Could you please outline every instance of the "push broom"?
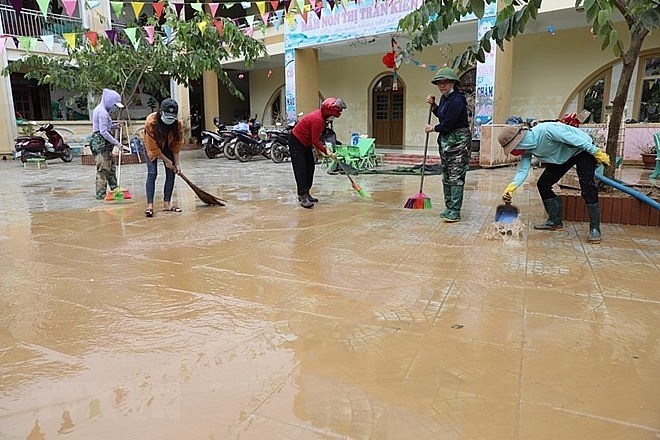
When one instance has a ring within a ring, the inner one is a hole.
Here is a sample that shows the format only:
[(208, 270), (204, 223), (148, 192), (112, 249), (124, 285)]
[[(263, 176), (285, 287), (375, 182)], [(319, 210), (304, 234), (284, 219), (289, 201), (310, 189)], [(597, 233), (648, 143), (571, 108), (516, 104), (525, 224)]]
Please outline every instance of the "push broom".
[(362, 189), (360, 185), (351, 177), (351, 174), (358, 174), (358, 171), (353, 167), (337, 159), (336, 158), (336, 162), (340, 167), (349, 180), (353, 189), (354, 189), (361, 198), (366, 198), (367, 196), (366, 192)]
[[(423, 187), (425, 172), (425, 167), (430, 133), (426, 133), (423, 161), (421, 168), (421, 179), (418, 193), (408, 199), (403, 208), (410, 209), (431, 209), (432, 205), (430, 197), (423, 192)], [(431, 106), (429, 106), (427, 125), (431, 124), (431, 114), (432, 116)]]

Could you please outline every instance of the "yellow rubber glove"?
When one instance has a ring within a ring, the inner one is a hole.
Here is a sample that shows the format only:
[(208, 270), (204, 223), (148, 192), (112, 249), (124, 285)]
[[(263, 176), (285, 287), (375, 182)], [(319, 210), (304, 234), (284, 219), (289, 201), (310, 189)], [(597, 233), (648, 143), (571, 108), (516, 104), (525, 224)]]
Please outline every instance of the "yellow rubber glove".
[(608, 154), (601, 150), (598, 150), (594, 155), (595, 158), (598, 163), (602, 163), (606, 166), (610, 166), (610, 158)]
[(508, 184), (502, 196), (502, 200), (506, 203), (511, 203), (513, 193), (517, 188), (516, 184), (511, 183), (509, 184)]

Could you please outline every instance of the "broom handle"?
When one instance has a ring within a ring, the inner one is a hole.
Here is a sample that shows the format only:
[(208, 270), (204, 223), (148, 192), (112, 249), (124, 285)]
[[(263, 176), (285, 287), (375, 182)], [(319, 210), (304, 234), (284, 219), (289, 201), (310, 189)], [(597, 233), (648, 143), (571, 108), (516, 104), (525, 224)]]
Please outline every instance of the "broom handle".
[[(428, 147), (430, 133), (426, 133), (424, 152), (422, 167), (420, 184), (419, 193), (422, 193), (425, 173), (425, 169), (426, 159)], [(432, 106), (433, 105), (429, 104), (429, 109), (427, 121), (427, 125), (429, 125), (431, 121), (432, 111)]]
[(121, 181), (121, 161), (123, 152), (122, 137), (122, 127), (120, 124), (119, 129), (119, 140), (120, 144), (118, 161), (117, 174), (117, 184), (120, 189), (121, 187), (120, 183)]

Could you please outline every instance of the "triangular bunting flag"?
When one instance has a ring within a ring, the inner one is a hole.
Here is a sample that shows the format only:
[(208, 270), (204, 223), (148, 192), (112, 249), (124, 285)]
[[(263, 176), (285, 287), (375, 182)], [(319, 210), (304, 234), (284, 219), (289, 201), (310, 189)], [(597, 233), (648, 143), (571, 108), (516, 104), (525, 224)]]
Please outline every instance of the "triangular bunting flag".
[(203, 4), (201, 3), (190, 3), (191, 8), (201, 13), (203, 12), (202, 8)]
[(160, 20), (161, 17), (163, 12), (164, 6), (164, 4), (160, 2), (155, 2), (151, 4), (153, 8), (157, 18)]
[(264, 13), (261, 16), (263, 22), (266, 26), (268, 23), (268, 21), (270, 13), (268, 12)]
[(224, 23), (222, 19), (217, 19), (219, 20), (215, 20), (214, 23), (216, 29), (219, 36), (222, 37), (224, 33)]
[(334, 11), (333, 10), (335, 6), (335, 1), (333, 0), (327, 0), (327, 4), (329, 5), (330, 9), (330, 11)]
[(248, 27), (244, 29), (244, 33), (248, 36), (251, 37), (253, 37), (254, 32), (254, 28), (250, 27)]
[(166, 25), (162, 26), (166, 36), (163, 40), (163, 43), (166, 45), (170, 44), (173, 40), (174, 39), (172, 35), (173, 33), (173, 28), (170, 26), (166, 24)]
[(204, 20), (196, 24), (199, 29), (201, 34), (204, 34), (205, 30), (207, 27), (208, 23)]
[(19, 15), (23, 7), (23, 0), (11, 0), (11, 3), (15, 11), (17, 16)]
[(18, 37), (19, 41), (19, 45), (18, 48), (23, 49), (28, 52), (34, 50), (36, 47), (37, 39), (33, 37), (24, 36), (20, 36)]
[(87, 9), (92, 10), (96, 8), (100, 5), (100, 1), (98, 0), (87, 0), (86, 5)]
[[(299, 13), (301, 13), (305, 12), (305, 0), (296, 0), (297, 6)], [(306, 18), (305, 16), (305, 20), (306, 22)]]
[(275, 11), (277, 11), (279, 4), (279, 0), (271, 0), (270, 2), (272, 10)]
[(50, 0), (37, 0), (38, 5), (40, 10), (45, 18), (47, 18), (48, 8), (48, 6), (50, 2)]
[(257, 1), (256, 4), (259, 11), (261, 15), (263, 15), (265, 11), (265, 1)]
[(279, 28), (281, 24), (282, 24), (284, 11), (281, 9), (276, 11), (275, 12), (277, 18), (274, 22), (275, 27), (278, 32), (279, 30)]
[(209, 3), (208, 5), (212, 17), (215, 17), (219, 4), (220, 3)]
[(155, 26), (151, 25), (147, 26), (144, 26), (144, 29), (147, 34), (147, 40), (151, 46), (152, 45), (154, 44), (154, 40)]
[(120, 17), (122, 12), (123, 2), (115, 1), (110, 1), (110, 4), (114, 12), (117, 17)]
[(241, 2), (241, 7), (242, 5), (243, 9), (247, 9), (246, 10), (250, 8), (251, 4), (250, 2)]
[(292, 30), (295, 24), (295, 18), (293, 14), (287, 14), (286, 17), (287, 23)]
[(246, 16), (245, 18), (248, 25), (251, 29), (254, 25), (255, 16)]
[(67, 44), (70, 48), (75, 48), (76, 44), (76, 34), (74, 33), (64, 33), (62, 35), (65, 40)]
[(183, 9), (184, 3), (173, 2), (173, 4), (172, 5), (176, 13), (177, 17), (181, 18), (181, 12)]
[(140, 13), (145, 3), (143, 2), (131, 2), (131, 5), (133, 9), (135, 18), (140, 16)]
[(105, 31), (107, 36), (111, 43), (115, 43), (116, 33), (116, 31), (112, 29), (110, 29)]
[(63, 3), (68, 17), (72, 17), (75, 11), (77, 3), (77, 0), (62, 0)]
[(90, 45), (94, 48), (96, 48), (98, 41), (98, 36), (97, 32), (91, 31), (89, 31), (84, 33)]
[(43, 35), (42, 34), (41, 39), (50, 51), (52, 52), (54, 47), (54, 36), (52, 35)]
[(318, 19), (321, 19), (322, 11), (322, 7), (315, 7), (314, 10), (315, 14), (316, 14)]
[(287, 12), (289, 12), (290, 7), (291, 3), (291, 0), (283, 0), (282, 3), (284, 6), (284, 10)]
[(126, 28), (125, 27), (124, 32), (128, 37), (132, 44), (135, 50), (136, 49), (137, 51), (139, 44), (139, 40), (137, 36), (137, 28), (133, 27), (130, 28)]
[(13, 36), (11, 37), (13, 42), (14, 42), (15, 48), (18, 49), (19, 47), (19, 41), (17, 37)]

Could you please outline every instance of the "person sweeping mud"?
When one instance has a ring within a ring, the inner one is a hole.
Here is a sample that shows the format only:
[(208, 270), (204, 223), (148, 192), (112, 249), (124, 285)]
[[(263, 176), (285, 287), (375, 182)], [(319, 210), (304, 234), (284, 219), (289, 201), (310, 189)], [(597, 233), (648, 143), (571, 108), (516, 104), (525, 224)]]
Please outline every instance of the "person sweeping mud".
[(165, 176), (163, 202), (163, 211), (176, 212), (181, 212), (180, 208), (172, 205), (171, 200), (173, 192), (175, 177), (180, 171), (179, 154), (183, 144), (183, 125), (178, 119), (178, 104), (174, 99), (166, 98), (161, 102), (159, 111), (149, 114), (145, 122), (144, 135), (144, 143), (148, 157), (146, 161), (147, 169), (146, 187), (147, 207), (144, 214), (148, 217), (154, 217), (153, 205), (155, 194), (155, 184), (157, 176), (157, 162), (159, 158), (163, 161), (165, 168)]
[(298, 199), (300, 204), (303, 208), (312, 208), (318, 199), (310, 195), (315, 169), (315, 162), (312, 148), (316, 148), (320, 154), (336, 158), (336, 153), (329, 153), (321, 139), (327, 121), (341, 116), (343, 110), (347, 107), (341, 98), (327, 98), (322, 103), (320, 108), (313, 111), (302, 117), (294, 127), (289, 137), (289, 145), (292, 165), (297, 188)]
[(598, 200), (598, 189), (594, 178), (597, 162), (610, 166), (610, 158), (606, 153), (593, 144), (592, 138), (582, 130), (561, 122), (543, 122), (530, 129), (525, 126), (505, 125), (498, 137), (498, 141), (505, 153), (521, 157), (519, 168), (512, 181), (507, 186), (501, 198), (506, 203), (510, 203), (514, 192), (524, 181), (528, 175), (533, 155), (544, 163), (545, 168), (537, 182), (537, 187), (549, 218), (544, 223), (533, 225), (536, 230), (563, 230), (561, 199), (551, 189), (574, 165), (576, 168), (582, 197), (587, 207), (590, 219), (588, 241), (592, 243), (601, 243), (600, 212)]
[(438, 103), (434, 95), (428, 95), (426, 101), (431, 107), (431, 111), (439, 120), (438, 125), (425, 125), (425, 133), (437, 132), (442, 175), (444, 199), (446, 209), (439, 215), (444, 222), (460, 222), (460, 212), (462, 207), (466, 174), (469, 167), (471, 139), (467, 102), (465, 96), (456, 87), (461, 83), (454, 70), (448, 67), (443, 67), (437, 71), (431, 82), (438, 87), (441, 95)]
[(90, 140), (90, 149), (95, 158), (96, 170), (96, 199), (103, 200), (106, 196), (107, 186), (112, 191), (118, 188), (116, 172), (116, 167), (113, 160), (113, 151), (115, 147), (122, 148), (120, 141), (113, 137), (111, 132), (119, 127), (123, 123), (114, 123), (110, 114), (114, 109), (125, 107), (121, 102), (121, 97), (118, 92), (110, 89), (103, 89), (101, 101), (94, 109), (92, 115), (92, 123), (93, 133)]

